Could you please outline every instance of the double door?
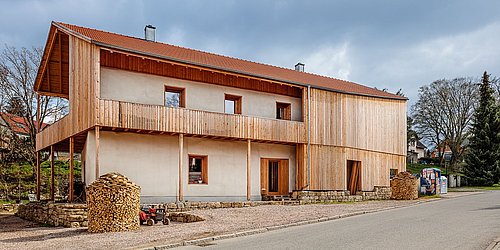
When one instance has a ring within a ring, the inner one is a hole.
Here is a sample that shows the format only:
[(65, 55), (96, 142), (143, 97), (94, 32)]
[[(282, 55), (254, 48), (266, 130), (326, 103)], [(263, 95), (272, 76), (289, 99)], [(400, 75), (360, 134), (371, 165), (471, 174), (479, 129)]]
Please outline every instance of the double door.
[(261, 158), (261, 195), (265, 196), (278, 195), (289, 195), (289, 159), (279, 159)]

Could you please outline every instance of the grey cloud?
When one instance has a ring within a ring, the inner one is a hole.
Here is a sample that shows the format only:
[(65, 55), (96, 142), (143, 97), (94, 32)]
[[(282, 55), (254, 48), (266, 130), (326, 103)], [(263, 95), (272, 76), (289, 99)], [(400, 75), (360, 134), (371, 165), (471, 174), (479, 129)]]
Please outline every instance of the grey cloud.
[(50, 20), (55, 20), (141, 37), (145, 23), (157, 26), (158, 40), (188, 47), (291, 68), (298, 61), (305, 62), (307, 71), (350, 80), (374, 87), (386, 88), (394, 92), (401, 88), (414, 101), (419, 86), (443, 77), (478, 76), (484, 70), (489, 70), (495, 75), (500, 75), (497, 44), (499, 40), (499, 18), (497, 11), (500, 7), (500, 1), (369, 1), (327, 1), (269, 1), (265, 0), (245, 1), (224, 1), (220, 0), (204, 1), (134, 1), (130, 0), (110, 1), (51, 1), (4, 1), (0, 1), (0, 44), (8, 44), (12, 46), (44, 46)]

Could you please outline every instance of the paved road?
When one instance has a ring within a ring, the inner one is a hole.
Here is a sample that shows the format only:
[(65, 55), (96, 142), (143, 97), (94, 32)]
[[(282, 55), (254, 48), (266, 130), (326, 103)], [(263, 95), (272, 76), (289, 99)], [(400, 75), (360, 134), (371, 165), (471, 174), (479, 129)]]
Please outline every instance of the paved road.
[[(348, 249), (485, 249), (491, 241), (500, 236), (500, 191), (493, 191), (450, 199), (430, 202), (414, 206), (369, 214), (309, 225), (288, 228), (250, 236), (217, 241), (213, 241), (213, 245), (202, 246), (205, 249)], [(190, 246), (183, 249), (200, 249), (200, 246)]]

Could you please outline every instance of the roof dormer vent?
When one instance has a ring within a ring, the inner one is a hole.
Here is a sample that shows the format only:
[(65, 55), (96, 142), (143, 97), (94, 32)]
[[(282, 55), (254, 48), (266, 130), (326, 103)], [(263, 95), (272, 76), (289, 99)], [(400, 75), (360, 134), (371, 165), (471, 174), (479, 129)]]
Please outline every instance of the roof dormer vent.
[(146, 25), (144, 29), (145, 35), (145, 40), (155, 42), (155, 33), (156, 27), (155, 27), (151, 25)]
[(305, 66), (306, 65), (300, 62), (298, 62), (295, 66), (295, 70), (300, 72), (304, 72)]

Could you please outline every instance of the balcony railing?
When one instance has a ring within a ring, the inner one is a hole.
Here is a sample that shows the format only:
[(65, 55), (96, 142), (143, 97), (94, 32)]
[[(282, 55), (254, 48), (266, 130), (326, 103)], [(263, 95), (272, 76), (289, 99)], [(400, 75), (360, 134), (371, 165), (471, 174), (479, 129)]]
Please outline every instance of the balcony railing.
[(305, 126), (303, 122), (292, 121), (221, 113), (169, 107), (153, 105), (138, 104), (112, 100), (99, 100), (99, 125), (106, 127), (124, 128), (131, 129), (177, 133), (246, 139), (292, 143), (305, 143)]

